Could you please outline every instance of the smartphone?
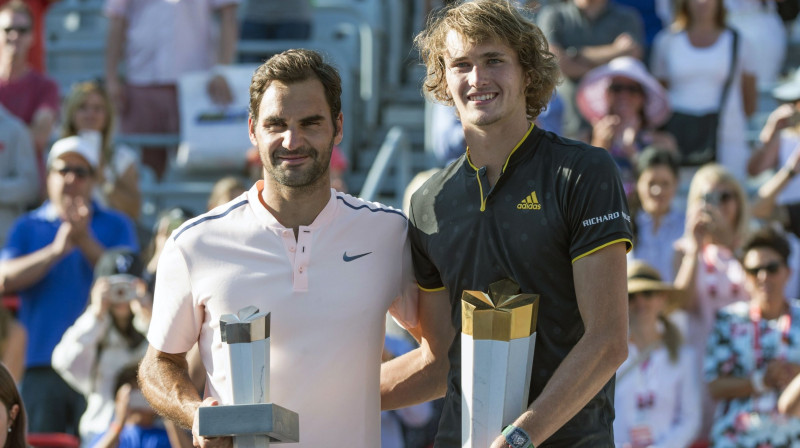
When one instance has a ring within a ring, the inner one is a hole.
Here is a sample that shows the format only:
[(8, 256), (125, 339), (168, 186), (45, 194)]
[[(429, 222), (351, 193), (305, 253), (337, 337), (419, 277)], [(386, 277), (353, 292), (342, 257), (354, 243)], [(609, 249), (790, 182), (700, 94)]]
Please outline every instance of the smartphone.
[(713, 206), (720, 206), (721, 202), (722, 193), (718, 191), (713, 191), (707, 193), (703, 195), (703, 201), (707, 204)]

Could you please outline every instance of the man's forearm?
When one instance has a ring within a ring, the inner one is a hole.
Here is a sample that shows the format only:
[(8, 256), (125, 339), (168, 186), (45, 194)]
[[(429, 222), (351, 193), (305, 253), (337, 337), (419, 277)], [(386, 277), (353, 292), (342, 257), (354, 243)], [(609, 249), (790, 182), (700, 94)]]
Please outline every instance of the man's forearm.
[(49, 271), (52, 266), (60, 259), (60, 255), (56, 252), (52, 245), (48, 245), (41, 249), (26, 255), (0, 263), (0, 279), (3, 291), (17, 291), (28, 288), (42, 279)]
[(109, 24), (108, 40), (106, 48), (106, 59), (105, 72), (107, 78), (116, 78), (118, 75), (118, 67), (122, 56), (125, 37), (125, 33), (126, 23), (124, 18), (118, 17), (110, 17)]
[(220, 8), (220, 43), (218, 59), (218, 63), (224, 65), (229, 65), (234, 63), (236, 58), (236, 53), (238, 42), (238, 23), (236, 15), (237, 7), (234, 3)]
[(382, 410), (398, 409), (442, 397), (446, 391), (446, 380), (449, 367), (449, 362), (446, 357), (436, 360), (421, 347), (381, 364), (381, 406)]
[(140, 386), (143, 393), (155, 411), (187, 429), (192, 427), (195, 411), (200, 406), (201, 400), (188, 375), (188, 365), (185, 358), (185, 354), (172, 355), (161, 353), (150, 347), (140, 366), (139, 372)]
[(556, 370), (540, 395), (522, 416), (517, 419), (513, 424), (526, 430), (535, 446), (538, 446), (565, 424), (587, 404), (603, 387), (611, 378), (626, 356), (626, 351), (618, 348), (619, 344), (615, 344), (602, 335), (586, 333)]

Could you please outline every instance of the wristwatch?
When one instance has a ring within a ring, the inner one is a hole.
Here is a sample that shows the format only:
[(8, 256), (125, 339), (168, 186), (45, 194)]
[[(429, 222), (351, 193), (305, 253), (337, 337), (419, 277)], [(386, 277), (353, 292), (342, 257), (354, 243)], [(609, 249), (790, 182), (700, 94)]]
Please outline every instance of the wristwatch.
[(502, 434), (505, 438), (507, 443), (513, 448), (535, 448), (535, 446), (531, 443), (530, 438), (526, 432), (520, 428), (516, 427), (512, 425), (508, 425), (502, 432)]

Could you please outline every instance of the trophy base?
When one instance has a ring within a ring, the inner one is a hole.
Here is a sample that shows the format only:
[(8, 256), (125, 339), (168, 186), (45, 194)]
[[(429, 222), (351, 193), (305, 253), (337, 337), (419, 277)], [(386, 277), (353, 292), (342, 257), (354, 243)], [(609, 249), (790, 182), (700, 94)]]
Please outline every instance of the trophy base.
[(199, 408), (199, 435), (207, 437), (234, 436), (267, 436), (270, 443), (295, 443), (299, 441), (299, 417), (297, 413), (271, 403), (263, 404), (250, 404), (219, 406), (208, 406)]

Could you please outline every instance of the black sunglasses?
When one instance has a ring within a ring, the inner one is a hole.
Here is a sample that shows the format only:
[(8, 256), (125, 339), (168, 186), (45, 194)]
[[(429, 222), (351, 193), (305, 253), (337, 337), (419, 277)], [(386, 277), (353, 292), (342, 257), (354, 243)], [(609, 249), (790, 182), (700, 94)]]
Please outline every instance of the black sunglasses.
[(31, 27), (19, 26), (17, 27), (9, 27), (3, 28), (3, 30), (6, 34), (10, 34), (12, 31), (16, 31), (18, 34), (22, 35), (26, 34), (31, 31)]
[(654, 291), (638, 291), (640, 292), (630, 293), (628, 294), (628, 298), (629, 302), (634, 300), (637, 295), (641, 295), (641, 296), (646, 299), (650, 299), (654, 296)]
[(751, 276), (755, 277), (763, 270), (767, 272), (767, 274), (771, 275), (777, 273), (780, 268), (782, 264), (777, 261), (773, 261), (763, 266), (758, 266), (750, 268), (745, 267), (744, 269), (747, 274)]
[(76, 178), (81, 179), (81, 180), (86, 179), (92, 175), (92, 170), (82, 167), (65, 166), (56, 170), (60, 175), (64, 177), (70, 173), (74, 174)]
[(619, 93), (626, 92), (633, 94), (638, 94), (643, 92), (641, 86), (632, 84), (610, 84), (608, 88), (611, 92), (615, 93)]
[(730, 191), (715, 191), (707, 193), (703, 196), (703, 201), (711, 205), (719, 205), (729, 201), (735, 199), (736, 195)]

